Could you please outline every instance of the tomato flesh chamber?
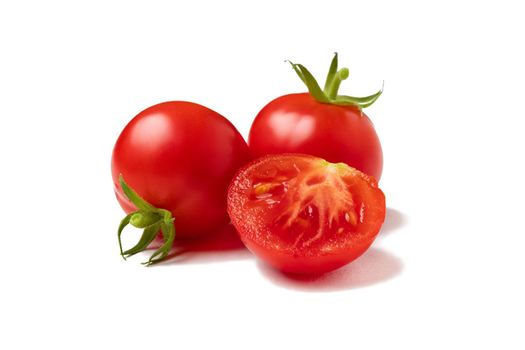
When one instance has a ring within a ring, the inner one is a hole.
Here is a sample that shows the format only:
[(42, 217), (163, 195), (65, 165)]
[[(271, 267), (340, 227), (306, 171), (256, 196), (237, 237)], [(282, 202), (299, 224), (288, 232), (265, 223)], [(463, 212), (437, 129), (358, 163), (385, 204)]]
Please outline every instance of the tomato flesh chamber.
[(351, 235), (356, 232), (359, 224), (363, 222), (363, 216), (359, 199), (354, 197), (350, 189), (348, 175), (351, 170), (347, 165), (341, 163), (335, 164), (324, 162), (316, 162), (300, 169), (298, 165), (294, 164), (293, 170), (288, 169), (284, 170), (278, 169), (276, 173), (268, 176), (260, 176), (253, 179), (249, 205), (258, 206), (263, 205), (268, 207), (271, 213), (267, 218), (266, 224), (289, 246), (297, 248), (310, 247), (323, 242), (338, 235)]

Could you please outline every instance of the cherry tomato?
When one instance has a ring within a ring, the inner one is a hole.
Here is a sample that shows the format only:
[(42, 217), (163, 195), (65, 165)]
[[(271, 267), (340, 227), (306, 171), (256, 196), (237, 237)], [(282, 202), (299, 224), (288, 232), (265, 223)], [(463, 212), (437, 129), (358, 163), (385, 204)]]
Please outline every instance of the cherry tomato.
[(367, 250), (377, 235), (385, 219), (385, 198), (375, 179), (343, 163), (330, 163), (320, 158), (308, 155), (292, 154), (264, 156), (243, 167), (233, 179), (228, 192), (228, 210), (231, 219), (245, 245), (262, 260), (280, 270), (292, 273), (321, 273), (336, 269), (354, 260)]
[(304, 66), (297, 64), (291, 64), (299, 76), (308, 87), (309, 93), (290, 94), (279, 97), (267, 104), (257, 115), (250, 130), (248, 142), (254, 156), (262, 156), (268, 154), (291, 153), (301, 153), (314, 155), (325, 159), (331, 162), (342, 162), (375, 177), (379, 181), (382, 172), (383, 160), (381, 145), (373, 124), (367, 116), (363, 113), (362, 109), (371, 105), (380, 95), (381, 91), (371, 96), (360, 98), (345, 96), (337, 94), (340, 82), (348, 77), (348, 71), (345, 67), (337, 72), (337, 53), (332, 63), (324, 90), (320, 88), (316, 81)]
[[(246, 143), (236, 129), (227, 119), (210, 109), (194, 103), (177, 101), (157, 104), (141, 112), (124, 128), (115, 145), (112, 157), (112, 174), (116, 196), (123, 209), (128, 213), (136, 213), (124, 219), (122, 225), (130, 223), (138, 227), (145, 228), (157, 224), (148, 230), (148, 237), (142, 237), (150, 243), (154, 238), (153, 230), (165, 232), (175, 219), (176, 236), (189, 237), (208, 234), (215, 231), (229, 221), (226, 209), (226, 192), (231, 179), (240, 166), (249, 160), (249, 151)], [(129, 252), (123, 252), (124, 256), (133, 254), (141, 250), (137, 248)]]

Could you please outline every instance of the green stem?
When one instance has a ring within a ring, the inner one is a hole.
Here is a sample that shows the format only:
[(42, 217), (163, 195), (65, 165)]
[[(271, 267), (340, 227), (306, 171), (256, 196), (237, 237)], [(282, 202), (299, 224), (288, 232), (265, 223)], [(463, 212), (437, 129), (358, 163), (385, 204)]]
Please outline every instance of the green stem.
[(337, 96), (340, 85), (342, 81), (347, 79), (349, 75), (349, 70), (346, 68), (340, 68), (342, 69), (338, 70), (334, 77), (332, 81), (325, 92), (329, 99), (331, 100), (335, 100)]
[[(131, 187), (127, 185), (121, 174), (119, 180), (122, 189), (127, 198), (139, 209), (127, 215), (121, 222), (118, 229), (118, 237), (120, 252), (124, 259), (145, 250), (161, 230), (164, 240), (164, 244), (154, 252), (145, 265), (149, 265), (159, 262), (168, 256), (174, 242), (175, 236), (175, 232), (174, 219), (171, 212), (167, 210), (155, 207), (146, 201), (135, 192)], [(144, 229), (143, 233), (138, 243), (130, 249), (123, 251), (121, 239), (122, 230), (129, 224), (135, 227)]]
[(335, 53), (329, 69), (324, 87), (322, 90), (314, 77), (303, 65), (289, 62), (295, 72), (306, 86), (311, 96), (320, 103), (344, 106), (353, 106), (359, 109), (368, 107), (374, 103), (382, 93), (383, 89), (372, 95), (364, 97), (356, 97), (343, 95), (339, 95), (338, 91), (342, 81), (347, 79), (349, 75), (349, 70), (346, 68), (337, 69), (338, 65), (338, 55)]
[(335, 52), (328, 72), (324, 87), (324, 91), (326, 95), (326, 93), (331, 84), (338, 69), (338, 56), (337, 52)]

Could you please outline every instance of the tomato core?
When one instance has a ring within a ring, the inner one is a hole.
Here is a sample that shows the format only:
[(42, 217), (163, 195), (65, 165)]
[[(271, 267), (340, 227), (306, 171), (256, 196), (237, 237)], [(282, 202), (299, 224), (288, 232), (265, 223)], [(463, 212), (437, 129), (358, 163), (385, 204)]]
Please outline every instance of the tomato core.
[[(291, 243), (292, 247), (309, 247), (322, 238), (326, 240), (330, 235), (352, 234), (358, 222), (363, 220), (359, 216), (353, 196), (345, 180), (350, 168), (342, 163), (335, 164), (324, 161), (317, 161), (305, 170), (295, 169), (276, 173), (276, 177), (272, 179), (262, 177), (254, 179), (251, 196), (253, 205), (263, 205), (272, 207), (275, 212), (273, 222), (268, 223), (276, 229), (281, 239)], [(329, 230), (324, 230), (327, 225)]]

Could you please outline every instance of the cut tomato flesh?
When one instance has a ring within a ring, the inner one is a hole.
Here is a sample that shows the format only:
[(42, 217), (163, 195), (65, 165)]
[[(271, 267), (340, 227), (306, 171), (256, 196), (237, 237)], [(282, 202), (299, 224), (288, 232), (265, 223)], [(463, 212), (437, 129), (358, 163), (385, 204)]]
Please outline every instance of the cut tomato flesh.
[(232, 183), (229, 193), (229, 209), (232, 220), (247, 247), (276, 267), (293, 272), (317, 272), (336, 268), (354, 259), (367, 249), (377, 234), (384, 220), (385, 210), (384, 196), (378, 188), (374, 179), (342, 163), (333, 164), (312, 156), (288, 154), (268, 156), (255, 161), (240, 171)]
[(262, 180), (262, 182), (257, 181), (253, 186), (253, 201), (255, 205), (267, 205), (274, 214), (268, 217), (267, 223), (276, 227), (281, 235), (281, 239), (291, 239), (293, 242), (292, 246), (310, 246), (322, 238), (326, 239), (329, 235), (352, 231), (357, 223), (358, 218), (353, 197), (344, 181), (340, 171), (334, 168), (333, 164), (326, 165), (308, 164), (309, 166), (302, 170), (298, 168), (292, 176), (286, 176), (278, 174), (276, 179), (270, 181)]

